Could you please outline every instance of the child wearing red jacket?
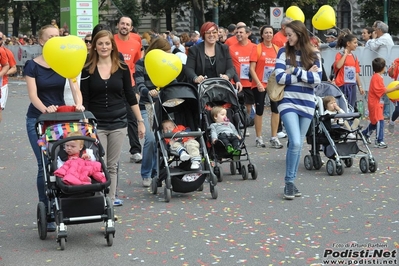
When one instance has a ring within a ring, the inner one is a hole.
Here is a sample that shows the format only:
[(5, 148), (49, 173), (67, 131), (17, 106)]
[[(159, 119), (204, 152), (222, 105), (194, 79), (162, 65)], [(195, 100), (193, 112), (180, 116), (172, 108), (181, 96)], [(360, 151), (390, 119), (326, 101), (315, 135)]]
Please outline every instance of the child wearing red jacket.
[[(201, 157), (199, 151), (199, 143), (192, 137), (182, 137), (184, 138), (170, 139), (165, 139), (166, 144), (169, 144), (171, 150), (176, 152), (179, 156), (181, 161), (187, 161), (191, 159), (191, 169), (200, 169)], [(169, 120), (162, 121), (163, 133), (170, 133), (168, 132), (177, 133), (191, 130), (182, 125), (176, 125), (173, 121)]]
[(386, 63), (383, 58), (375, 58), (372, 62), (372, 66), (374, 74), (371, 79), (369, 88), (368, 101), (369, 116), (370, 122), (367, 128), (364, 130), (362, 132), (366, 139), (369, 144), (371, 144), (370, 137), (374, 130), (376, 130), (375, 147), (380, 148), (387, 148), (387, 145), (383, 142), (384, 134), (384, 118), (383, 113), (384, 101), (382, 97), (387, 93), (397, 90), (399, 90), (399, 85), (389, 89), (385, 87), (382, 75), (383, 75), (385, 71)]

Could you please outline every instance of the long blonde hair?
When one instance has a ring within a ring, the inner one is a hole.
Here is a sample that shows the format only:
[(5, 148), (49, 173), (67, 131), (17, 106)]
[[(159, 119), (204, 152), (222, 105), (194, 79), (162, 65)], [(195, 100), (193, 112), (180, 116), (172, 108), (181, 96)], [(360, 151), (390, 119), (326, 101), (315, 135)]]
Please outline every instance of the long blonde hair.
[(111, 32), (107, 30), (101, 30), (95, 35), (93, 39), (91, 48), (89, 53), (87, 62), (84, 67), (89, 69), (88, 70), (89, 74), (93, 74), (97, 66), (99, 59), (98, 52), (97, 54), (96, 48), (96, 44), (99, 38), (105, 37), (109, 38), (112, 44), (112, 50), (110, 55), (112, 64), (111, 70), (111, 74), (115, 73), (118, 69), (125, 69), (126, 65), (125, 63), (120, 60), (119, 55), (119, 51), (118, 51), (116, 43), (113, 36)]

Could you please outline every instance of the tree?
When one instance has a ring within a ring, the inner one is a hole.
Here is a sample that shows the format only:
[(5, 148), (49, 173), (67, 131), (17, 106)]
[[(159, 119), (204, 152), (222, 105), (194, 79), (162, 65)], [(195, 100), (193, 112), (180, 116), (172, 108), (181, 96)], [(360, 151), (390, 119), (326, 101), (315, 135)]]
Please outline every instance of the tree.
[[(366, 21), (366, 25), (372, 25), (374, 21), (379, 20), (384, 21), (384, 7), (382, 3), (380, 5), (376, 5), (375, 1), (371, 0), (357, 0), (360, 7), (360, 18)], [(388, 18), (389, 32), (393, 35), (399, 34), (399, 22), (397, 19), (397, 15), (399, 12), (399, 0), (389, 0), (387, 10), (388, 14)]]
[(172, 13), (178, 11), (179, 7), (183, 5), (187, 5), (189, 1), (187, 0), (142, 0), (141, 5), (142, 3), (141, 9), (142, 7), (143, 14), (150, 14), (155, 16), (158, 17), (165, 15), (166, 21), (166, 28), (170, 30), (174, 29), (173, 28), (172, 21)]
[(127, 16), (131, 18), (132, 20), (133, 25), (137, 27), (138, 26), (140, 25), (141, 15), (141, 8), (137, 1), (138, 0), (113, 0), (114, 5), (115, 5), (121, 14), (118, 15), (116, 19), (123, 15), (123, 16)]
[(32, 34), (36, 35), (37, 29), (41, 29), (41, 27), (50, 23), (52, 19), (59, 18), (60, 14), (60, 1), (38, 0), (40, 1), (28, 1), (24, 2), (27, 10), (31, 27)]

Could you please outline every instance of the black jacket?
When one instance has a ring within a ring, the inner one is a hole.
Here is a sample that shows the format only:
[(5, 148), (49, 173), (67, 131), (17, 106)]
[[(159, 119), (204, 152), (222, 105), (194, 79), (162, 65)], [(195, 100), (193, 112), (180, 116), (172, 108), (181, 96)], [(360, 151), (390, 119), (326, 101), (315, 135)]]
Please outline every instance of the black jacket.
[[(197, 45), (190, 47), (188, 55), (187, 62), (185, 67), (185, 71), (186, 77), (188, 81), (193, 83), (193, 79), (197, 76), (201, 75), (205, 76), (205, 45), (203, 41)], [(230, 55), (228, 46), (217, 42), (215, 48), (216, 72), (218, 77), (222, 74), (228, 75), (229, 79), (237, 78), (236, 72)]]

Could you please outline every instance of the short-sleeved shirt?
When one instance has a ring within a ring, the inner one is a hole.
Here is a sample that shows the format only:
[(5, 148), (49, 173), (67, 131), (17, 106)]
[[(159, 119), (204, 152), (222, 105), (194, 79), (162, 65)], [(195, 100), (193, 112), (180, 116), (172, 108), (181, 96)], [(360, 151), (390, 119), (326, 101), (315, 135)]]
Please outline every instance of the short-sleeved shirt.
[(376, 73), (374, 73), (370, 81), (369, 91), (368, 96), (368, 101), (369, 117), (371, 124), (375, 124), (379, 121), (384, 120), (383, 112), (384, 102), (382, 98), (382, 96), (386, 93), (386, 89), (384, 83), (383, 78), (380, 74)]
[[(141, 57), (141, 48), (142, 46), (141, 41), (142, 40), (138, 41), (132, 36), (134, 35), (130, 35), (128, 40), (126, 41), (119, 39), (118, 34), (115, 34), (114, 36), (117, 47), (119, 52), (122, 53), (125, 62), (128, 66), (131, 74), (133, 75), (135, 72), (135, 64)], [(134, 86), (135, 82), (132, 75), (131, 79), (132, 81), (132, 86)]]
[(280, 48), (284, 46), (287, 41), (287, 37), (285, 36), (279, 31), (280, 32), (278, 32), (273, 36), (272, 43)]
[[(0, 69), (1, 71), (2, 67), (8, 64), (8, 59), (7, 54), (5, 50), (6, 49), (0, 48)], [(4, 81), (3, 81), (1, 85), (5, 84), (4, 83)]]
[[(256, 72), (258, 78), (265, 88), (269, 77), (271, 73), (274, 69), (277, 56), (278, 47), (272, 44), (272, 47), (266, 47), (263, 43), (259, 43), (256, 47), (252, 52), (250, 60), (252, 62), (256, 62), (255, 72)], [(252, 88), (258, 87), (254, 79), (252, 81)]]
[(241, 83), (243, 87), (251, 87), (252, 82), (250, 81), (249, 80), (249, 71), (250, 57), (252, 53), (253, 50), (256, 50), (256, 44), (251, 43), (253, 42), (248, 41), (248, 43), (244, 46), (239, 43), (233, 45), (229, 47), (229, 51), (232, 58), (233, 64), (235, 68)]
[[(24, 75), (35, 79), (36, 83), (37, 91), (37, 96), (42, 102), (45, 106), (56, 105), (60, 106), (65, 105), (64, 96), (64, 90), (66, 79), (58, 74), (53, 70), (51, 68), (47, 68), (40, 65), (33, 60), (29, 60), (25, 63), (24, 70)], [(38, 118), (42, 113), (31, 103), (28, 108), (27, 117), (32, 118)]]
[[(337, 74), (335, 80), (336, 85), (339, 87), (344, 85), (345, 84), (351, 84), (351, 83), (355, 84), (356, 82), (356, 73), (360, 73), (360, 69), (358, 60), (357, 59), (353, 54), (348, 54), (344, 63), (344, 64), (339, 70), (335, 70)], [(334, 69), (335, 69), (335, 64), (342, 58), (343, 54), (340, 52), (338, 52), (335, 57)]]
[[(8, 60), (9, 67), (12, 68), (12, 67), (16, 66), (16, 61), (14, 56), (11, 50), (8, 49), (4, 47), (2, 48), (5, 50)], [(3, 76), (3, 81), (2, 86), (6, 85), (7, 83), (8, 85), (8, 76), (6, 75)]]

